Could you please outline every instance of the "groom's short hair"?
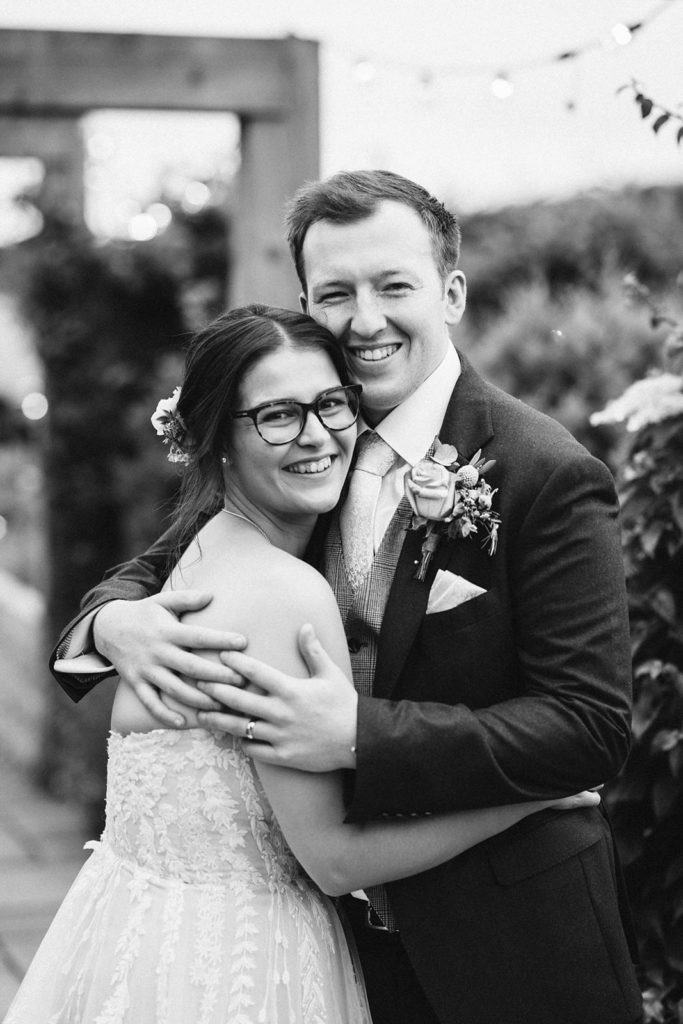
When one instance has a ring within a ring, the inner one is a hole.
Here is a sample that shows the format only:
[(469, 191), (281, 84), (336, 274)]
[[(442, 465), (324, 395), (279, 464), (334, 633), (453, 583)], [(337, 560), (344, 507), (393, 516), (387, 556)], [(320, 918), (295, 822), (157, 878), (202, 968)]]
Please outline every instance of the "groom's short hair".
[(386, 170), (366, 170), (351, 172), (344, 171), (320, 181), (309, 182), (295, 194), (288, 207), (286, 215), (287, 239), (302, 288), (306, 291), (306, 277), (302, 251), (306, 234), (312, 225), (318, 221), (325, 220), (341, 224), (351, 223), (372, 216), (380, 202), (391, 201), (405, 204), (417, 213), (430, 234), (435, 262), (442, 279), (457, 266), (460, 248), (460, 230), (456, 217), (446, 209), (442, 203), (421, 186), (407, 178)]

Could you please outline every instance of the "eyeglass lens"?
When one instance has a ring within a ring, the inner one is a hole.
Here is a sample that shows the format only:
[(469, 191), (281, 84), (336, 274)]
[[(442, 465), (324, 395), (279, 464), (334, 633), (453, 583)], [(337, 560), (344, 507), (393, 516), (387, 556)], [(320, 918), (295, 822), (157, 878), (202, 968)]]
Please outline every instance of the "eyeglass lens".
[(296, 438), (303, 428), (308, 409), (312, 408), (326, 427), (332, 430), (342, 430), (352, 425), (357, 417), (359, 401), (355, 393), (341, 388), (322, 395), (309, 407), (296, 402), (284, 402), (273, 404), (259, 410), (256, 420), (256, 426), (264, 440), (276, 443), (285, 443)]

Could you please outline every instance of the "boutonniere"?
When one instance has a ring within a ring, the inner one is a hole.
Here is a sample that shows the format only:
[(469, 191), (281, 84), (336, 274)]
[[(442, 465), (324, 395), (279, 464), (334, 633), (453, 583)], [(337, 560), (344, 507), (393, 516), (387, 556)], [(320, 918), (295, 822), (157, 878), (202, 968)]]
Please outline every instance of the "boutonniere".
[(414, 578), (424, 582), (428, 565), (443, 535), (450, 539), (484, 533), (483, 545), (488, 546), (490, 556), (496, 552), (500, 516), (492, 510), (492, 500), (496, 491), (484, 480), (484, 474), (494, 466), (495, 460), (482, 460), (480, 449), (467, 463), (460, 463), (457, 450), (454, 446), (441, 443), (437, 436), (434, 453), (423, 459), (405, 474), (405, 493), (413, 511), (410, 529), (418, 529), (426, 525), (426, 535), (422, 547), (422, 559)]

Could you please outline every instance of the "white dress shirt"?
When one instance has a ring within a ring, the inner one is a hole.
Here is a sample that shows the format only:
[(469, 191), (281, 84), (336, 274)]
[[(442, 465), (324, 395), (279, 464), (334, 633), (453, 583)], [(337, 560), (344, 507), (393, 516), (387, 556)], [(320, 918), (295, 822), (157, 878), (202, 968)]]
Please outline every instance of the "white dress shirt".
[[(394, 409), (373, 429), (399, 455), (399, 460), (383, 478), (374, 518), (373, 543), (376, 552), (400, 501), (404, 495), (404, 479), (406, 472), (424, 458), (441, 428), (452, 393), (461, 371), (461, 365), (455, 348), (449, 343), (443, 360), (432, 373), (413, 393)], [(359, 434), (370, 427), (360, 418), (359, 423)]]

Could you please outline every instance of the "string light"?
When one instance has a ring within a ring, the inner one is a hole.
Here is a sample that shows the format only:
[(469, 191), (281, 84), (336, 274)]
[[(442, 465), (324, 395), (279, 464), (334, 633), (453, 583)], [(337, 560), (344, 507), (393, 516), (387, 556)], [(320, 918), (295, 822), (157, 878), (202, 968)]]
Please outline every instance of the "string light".
[(356, 80), (361, 83), (366, 84), (373, 80), (376, 76), (377, 70), (374, 64), (368, 60), (358, 60), (353, 67), (353, 74)]
[(612, 37), (618, 46), (626, 46), (632, 41), (633, 35), (633, 31), (631, 27), (623, 23), (618, 23), (613, 26), (611, 30)]
[(485, 77), (489, 79), (491, 92), (499, 99), (508, 99), (514, 91), (513, 76), (523, 72), (543, 68), (555, 64), (574, 61), (592, 52), (626, 46), (633, 42), (634, 37), (650, 25), (666, 10), (670, 10), (679, 0), (661, 0), (649, 13), (639, 21), (630, 23), (620, 22), (613, 25), (608, 35), (590, 40), (581, 45), (552, 54), (510, 65), (504, 74), (492, 66), (463, 63), (444, 65), (437, 68), (375, 56), (371, 60), (367, 57), (352, 59), (351, 64), (352, 75), (360, 84), (366, 84), (376, 78), (382, 68), (415, 75), (418, 83), (432, 85), (436, 79)]
[(506, 75), (502, 74), (498, 74), (492, 81), (490, 87), (492, 94), (498, 99), (504, 100), (510, 98), (514, 91), (514, 87)]

